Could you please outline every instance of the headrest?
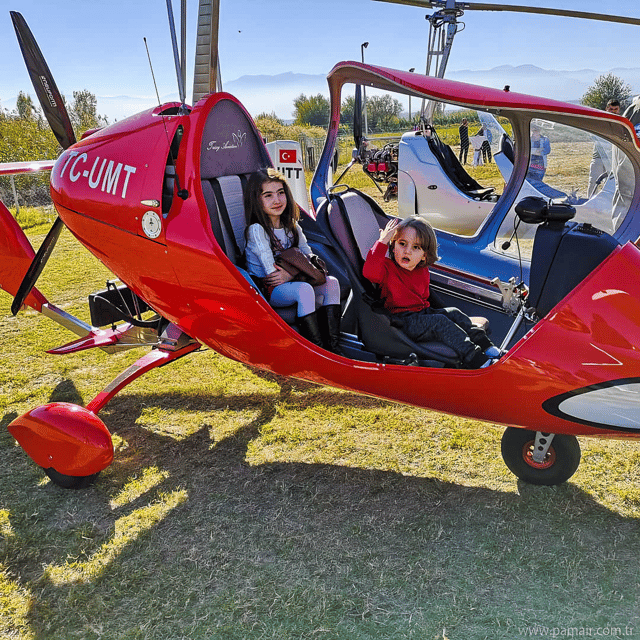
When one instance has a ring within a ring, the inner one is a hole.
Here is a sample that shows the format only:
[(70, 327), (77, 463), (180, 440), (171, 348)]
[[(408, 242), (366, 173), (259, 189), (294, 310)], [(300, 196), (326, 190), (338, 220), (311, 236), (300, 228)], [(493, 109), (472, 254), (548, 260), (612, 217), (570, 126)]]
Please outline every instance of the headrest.
[(241, 105), (232, 98), (220, 98), (218, 94), (208, 99), (204, 106), (212, 104), (207, 114), (202, 134), (200, 160), (200, 179), (208, 179), (230, 175), (248, 174), (272, 164), (257, 129)]

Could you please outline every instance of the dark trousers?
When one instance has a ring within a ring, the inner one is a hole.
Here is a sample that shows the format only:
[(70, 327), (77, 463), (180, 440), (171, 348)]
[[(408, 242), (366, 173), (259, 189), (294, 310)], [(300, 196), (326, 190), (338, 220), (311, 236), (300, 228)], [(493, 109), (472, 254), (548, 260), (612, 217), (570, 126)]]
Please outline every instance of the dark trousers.
[(492, 156), (491, 147), (488, 141), (484, 141), (481, 147), (481, 149), (483, 157), (483, 162), (487, 163), (487, 162), (491, 163), (492, 159)]
[(469, 143), (467, 142), (465, 146), (465, 144), (461, 144), (459, 156), (459, 160), (461, 164), (466, 164), (467, 160), (468, 153), (469, 147)]
[(400, 325), (405, 334), (415, 342), (439, 341), (450, 347), (459, 355), (465, 366), (472, 368), (478, 367), (487, 360), (484, 351), (493, 345), (483, 329), (473, 325), (469, 317), (458, 309), (452, 307), (435, 309), (430, 307), (418, 312), (411, 312), (394, 315), (394, 324)]

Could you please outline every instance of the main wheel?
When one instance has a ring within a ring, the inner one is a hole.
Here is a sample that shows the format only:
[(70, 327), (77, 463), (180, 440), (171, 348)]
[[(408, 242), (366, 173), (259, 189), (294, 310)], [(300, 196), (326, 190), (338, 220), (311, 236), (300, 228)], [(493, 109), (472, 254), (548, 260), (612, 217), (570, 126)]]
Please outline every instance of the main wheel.
[(94, 483), (100, 472), (86, 476), (71, 476), (60, 473), (52, 468), (44, 469), (45, 474), (50, 478), (53, 483), (62, 488), (67, 489), (86, 489)]
[(536, 432), (528, 430), (509, 427), (504, 432), (501, 443), (501, 450), (503, 459), (507, 467), (520, 479), (531, 484), (540, 485), (556, 485), (566, 481), (574, 474), (579, 465), (581, 457), (581, 450), (577, 439), (573, 436), (561, 434), (555, 435), (545, 457), (542, 462), (536, 462), (533, 457), (533, 453), (536, 436)]

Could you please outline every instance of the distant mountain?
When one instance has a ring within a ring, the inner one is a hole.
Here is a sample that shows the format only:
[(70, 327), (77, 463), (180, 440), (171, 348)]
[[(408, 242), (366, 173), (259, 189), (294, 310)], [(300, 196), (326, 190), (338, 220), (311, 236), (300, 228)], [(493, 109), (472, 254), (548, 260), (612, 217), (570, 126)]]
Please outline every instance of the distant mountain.
[[(619, 77), (631, 86), (634, 95), (640, 94), (640, 68), (614, 68), (607, 72), (590, 69), (572, 70), (549, 70), (528, 64), (518, 66), (502, 65), (486, 70), (449, 70), (445, 76), (450, 79), (502, 89), (507, 84), (513, 92), (536, 95), (568, 102), (579, 102), (583, 94), (600, 74), (611, 73)], [(308, 96), (319, 94), (328, 96), (326, 76), (322, 74), (307, 74), (288, 72), (275, 75), (246, 75), (231, 81), (223, 81), (224, 90), (236, 96), (253, 116), (263, 113), (274, 113), (283, 120), (291, 120), (294, 99), (302, 93)], [(111, 123), (158, 104), (154, 97), (98, 96), (98, 114), (107, 115)], [(15, 108), (16, 97), (2, 101), (2, 107), (11, 110)], [(161, 96), (163, 102), (177, 100), (177, 94)], [(407, 107), (407, 99), (401, 98), (403, 104)]]
[[(534, 65), (527, 64), (518, 66), (502, 65), (485, 71), (473, 70), (460, 70), (447, 72), (446, 77), (453, 80), (481, 84), (495, 88), (502, 88), (506, 85), (510, 86), (511, 91), (545, 97), (570, 102), (578, 102), (589, 86), (603, 73), (592, 69), (570, 70), (551, 70), (543, 69)], [(634, 94), (640, 93), (640, 68), (617, 68), (604, 73), (612, 73), (622, 79), (631, 86)]]
[[(568, 102), (578, 102), (587, 89), (602, 72), (591, 69), (571, 70), (548, 70), (529, 64), (516, 66), (502, 65), (486, 70), (464, 70), (448, 71), (445, 77), (454, 80), (502, 89), (506, 85), (510, 85), (511, 91), (550, 98)], [(319, 93), (329, 96), (325, 76), (289, 73), (272, 76), (244, 76), (226, 84), (225, 89), (238, 97), (252, 115), (275, 112), (279, 117), (285, 119), (290, 118), (293, 110), (293, 100), (301, 93), (312, 95)], [(634, 94), (640, 93), (640, 68), (619, 68), (608, 71), (618, 76), (631, 86)]]
[(253, 116), (264, 112), (268, 113), (275, 112), (280, 119), (291, 119), (294, 108), (293, 102), (301, 93), (307, 95), (315, 95), (319, 93), (328, 97), (328, 88), (326, 76), (321, 74), (315, 75), (289, 72), (272, 76), (266, 75), (253, 75), (243, 76), (235, 80), (224, 83), (224, 89), (238, 98)]

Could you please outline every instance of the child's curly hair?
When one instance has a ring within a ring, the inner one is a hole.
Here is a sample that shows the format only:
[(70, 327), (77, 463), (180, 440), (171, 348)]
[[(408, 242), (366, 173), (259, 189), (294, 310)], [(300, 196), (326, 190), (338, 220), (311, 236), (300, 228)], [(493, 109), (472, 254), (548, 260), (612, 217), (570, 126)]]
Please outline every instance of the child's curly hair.
[(437, 249), (437, 239), (433, 227), (425, 220), (418, 216), (411, 216), (401, 221), (395, 229), (395, 233), (390, 243), (390, 253), (391, 259), (395, 261), (394, 254), (394, 246), (399, 233), (404, 229), (409, 227), (414, 229), (421, 247), (426, 255), (418, 266), (430, 266), (439, 260)]

